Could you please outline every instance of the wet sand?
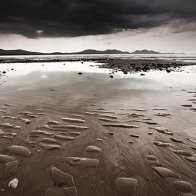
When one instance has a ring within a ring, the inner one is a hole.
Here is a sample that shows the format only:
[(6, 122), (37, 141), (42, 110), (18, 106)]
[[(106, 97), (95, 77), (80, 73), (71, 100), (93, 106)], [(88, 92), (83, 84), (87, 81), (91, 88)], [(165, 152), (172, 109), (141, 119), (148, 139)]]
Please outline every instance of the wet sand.
[[(59, 65), (54, 70), (48, 71), (49, 65), (36, 64), (37, 68), (32, 71), (30, 67), (28, 72), (18, 74), (20, 65), (13, 66), (15, 72), (9, 72), (1, 78), (0, 95), (0, 195), (7, 196), (55, 196), (59, 195), (74, 196), (122, 196), (126, 195), (143, 196), (176, 196), (180, 195), (189, 196), (196, 194), (196, 134), (195, 130), (196, 124), (196, 85), (195, 73), (187, 69), (183, 73), (147, 72), (145, 76), (138, 74), (116, 74), (114, 78), (108, 77), (108, 72), (104, 73), (104, 69), (101, 73), (84, 71), (82, 75), (77, 75), (80, 70), (68, 71), (58, 71)], [(192, 66), (191, 70), (196, 69)]]

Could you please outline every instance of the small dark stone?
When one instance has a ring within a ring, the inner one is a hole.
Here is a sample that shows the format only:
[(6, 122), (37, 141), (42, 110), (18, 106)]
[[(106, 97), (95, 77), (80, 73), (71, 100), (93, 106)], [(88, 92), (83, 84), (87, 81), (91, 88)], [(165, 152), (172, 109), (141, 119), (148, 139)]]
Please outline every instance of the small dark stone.
[(110, 78), (114, 78), (113, 75), (110, 75)]
[(78, 75), (82, 75), (84, 73), (80, 72), (79, 71)]

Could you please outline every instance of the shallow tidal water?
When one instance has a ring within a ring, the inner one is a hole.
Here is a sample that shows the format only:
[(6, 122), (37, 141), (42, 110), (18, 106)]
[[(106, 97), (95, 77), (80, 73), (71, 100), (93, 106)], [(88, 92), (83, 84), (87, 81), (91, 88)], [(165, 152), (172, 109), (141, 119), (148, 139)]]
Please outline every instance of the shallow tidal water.
[[(57, 63), (0, 64), (0, 70), (7, 72), (0, 75), (0, 191), (0, 195), (7, 196), (31, 196), (35, 195), (42, 196), (58, 195), (103, 196), (120, 196), (124, 195), (145, 196), (161, 196), (196, 195), (196, 171), (195, 167), (196, 159), (196, 66), (183, 67), (175, 72), (167, 73), (163, 71), (149, 71), (143, 76), (139, 73), (124, 74), (120, 72), (112, 74), (115, 78), (110, 78), (112, 70), (102, 69), (94, 62), (65, 62)], [(18, 187), (14, 189), (8, 187), (8, 183), (18, 182)]]

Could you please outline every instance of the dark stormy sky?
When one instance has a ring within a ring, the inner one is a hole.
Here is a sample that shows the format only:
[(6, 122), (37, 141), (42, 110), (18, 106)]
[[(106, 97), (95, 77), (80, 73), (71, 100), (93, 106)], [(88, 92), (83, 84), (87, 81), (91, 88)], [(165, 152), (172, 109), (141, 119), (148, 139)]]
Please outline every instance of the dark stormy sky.
[(118, 49), (131, 51), (137, 49), (147, 48), (164, 52), (195, 52), (196, 40), (196, 0), (0, 0), (0, 48), (9, 49), (13, 49), (20, 48), (29, 50), (49, 52), (56, 51), (77, 51), (89, 48), (100, 49), (102, 50), (115, 48)]

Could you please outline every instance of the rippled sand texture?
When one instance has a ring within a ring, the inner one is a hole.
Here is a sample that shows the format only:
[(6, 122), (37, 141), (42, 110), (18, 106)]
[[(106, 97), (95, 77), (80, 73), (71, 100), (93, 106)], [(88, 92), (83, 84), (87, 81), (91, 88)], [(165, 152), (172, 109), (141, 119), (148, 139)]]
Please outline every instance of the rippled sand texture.
[[(22, 77), (13, 86), (11, 81), (1, 87), (0, 106), (0, 195), (5, 196), (107, 196), (179, 196), (192, 196), (196, 194), (196, 116), (195, 109), (196, 90), (194, 85), (174, 86), (162, 86), (154, 81), (136, 79), (139, 83), (144, 82), (147, 86), (152, 85), (150, 90), (140, 86), (132, 88), (131, 84), (135, 80), (131, 78), (111, 79), (105, 74), (85, 74), (80, 76), (75, 73), (49, 73), (47, 81), (36, 78), (40, 73), (34, 73)], [(154, 85), (160, 86), (161, 90), (155, 87)], [(23, 84), (25, 80), (29, 82)]]

